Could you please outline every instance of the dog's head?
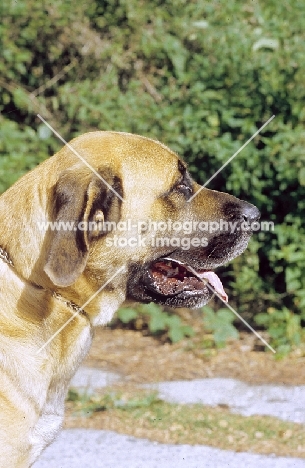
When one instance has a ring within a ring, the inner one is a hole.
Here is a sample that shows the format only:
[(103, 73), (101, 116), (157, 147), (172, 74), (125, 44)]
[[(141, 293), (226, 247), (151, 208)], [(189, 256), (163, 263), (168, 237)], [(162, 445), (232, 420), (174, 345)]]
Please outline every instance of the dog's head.
[(134, 135), (111, 132), (97, 132), (84, 135), (71, 142), (72, 146), (87, 163), (89, 168), (66, 148), (57, 154), (55, 182), (52, 186), (52, 194), (49, 210), (51, 222), (73, 224), (73, 229), (63, 228), (49, 233), (44, 270), (55, 285), (65, 288), (77, 283), (80, 276), (90, 283), (93, 291), (99, 289), (121, 267), (126, 268), (112, 283), (118, 294), (125, 298), (145, 302), (151, 301), (176, 307), (199, 307), (207, 303), (215, 291), (225, 299), (225, 294), (220, 281), (214, 270), (232, 259), (244, 251), (251, 235), (251, 223), (259, 218), (259, 212), (255, 207), (228, 194), (202, 188), (192, 180), (185, 165), (176, 154), (159, 142)]

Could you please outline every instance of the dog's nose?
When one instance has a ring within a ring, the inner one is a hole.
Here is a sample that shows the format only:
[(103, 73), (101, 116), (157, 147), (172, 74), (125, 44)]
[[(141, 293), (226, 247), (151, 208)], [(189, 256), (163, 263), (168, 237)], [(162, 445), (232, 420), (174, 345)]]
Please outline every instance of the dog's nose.
[(258, 221), (260, 217), (260, 213), (258, 209), (253, 205), (249, 203), (245, 202), (243, 202), (243, 204), (241, 208), (241, 215), (243, 216), (244, 220), (251, 223), (252, 222)]

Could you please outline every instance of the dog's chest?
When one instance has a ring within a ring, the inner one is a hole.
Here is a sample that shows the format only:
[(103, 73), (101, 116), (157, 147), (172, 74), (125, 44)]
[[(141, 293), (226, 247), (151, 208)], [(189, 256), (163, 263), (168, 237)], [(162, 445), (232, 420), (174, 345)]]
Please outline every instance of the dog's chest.
[(70, 381), (89, 350), (92, 342), (92, 332), (88, 325), (81, 333), (76, 341), (66, 351), (60, 363), (54, 371), (48, 387), (45, 401), (41, 409), (39, 418), (31, 433), (31, 447), (32, 445), (31, 462), (35, 461), (44, 448), (53, 441), (61, 427), (64, 415), (64, 405)]

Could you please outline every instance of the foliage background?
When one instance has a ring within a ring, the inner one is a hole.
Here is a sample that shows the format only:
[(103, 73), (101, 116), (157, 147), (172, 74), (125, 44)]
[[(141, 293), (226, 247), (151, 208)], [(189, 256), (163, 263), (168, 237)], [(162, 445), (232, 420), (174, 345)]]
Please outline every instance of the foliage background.
[(305, 318), (305, 156), (304, 151), (305, 89), (304, 85), (305, 3), (297, 0), (286, 2), (275, 0), (198, 1), (190, 0), (89, 0), (69, 1), (3, 0), (0, 31), (2, 56), (0, 63), (0, 192), (4, 190), (24, 173), (60, 148), (61, 144), (47, 129), (36, 116), (38, 112), (68, 140), (77, 135), (95, 129), (133, 132), (161, 140), (179, 153), (188, 163), (191, 171), (198, 182), (205, 182), (273, 113), (277, 117), (209, 184), (209, 188), (226, 191), (257, 205), (261, 211), (263, 220), (272, 220), (276, 226), (274, 232), (261, 232), (254, 236), (246, 253), (223, 269), (222, 275), (232, 303), (249, 320), (261, 313), (260, 325), (267, 326), (274, 322), (288, 328), (297, 313), (299, 326)]

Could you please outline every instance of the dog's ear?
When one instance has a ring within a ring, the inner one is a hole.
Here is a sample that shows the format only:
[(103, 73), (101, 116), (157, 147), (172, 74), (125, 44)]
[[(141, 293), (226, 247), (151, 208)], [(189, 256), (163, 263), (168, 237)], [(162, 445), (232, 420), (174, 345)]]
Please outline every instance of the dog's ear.
[(70, 169), (62, 173), (54, 189), (53, 218), (57, 229), (52, 232), (52, 236), (44, 270), (55, 285), (65, 287), (73, 284), (84, 270), (88, 258), (90, 241), (104, 234), (100, 231), (88, 230), (89, 223), (101, 221), (107, 221), (118, 222), (120, 218), (121, 199), (115, 194), (118, 193), (122, 198), (122, 190), (120, 180), (109, 171), (102, 171), (102, 180), (92, 173), (81, 174)]

